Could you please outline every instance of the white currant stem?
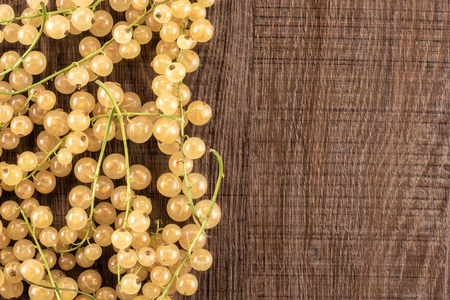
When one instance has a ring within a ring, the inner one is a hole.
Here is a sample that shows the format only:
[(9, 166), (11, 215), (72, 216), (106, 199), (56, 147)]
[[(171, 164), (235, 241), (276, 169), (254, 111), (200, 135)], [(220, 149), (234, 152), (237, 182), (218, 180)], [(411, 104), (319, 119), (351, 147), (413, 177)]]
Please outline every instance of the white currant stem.
[(78, 293), (86, 296), (90, 298), (95, 300), (94, 296), (93, 296), (90, 294), (77, 290), (70, 289), (66, 288), (62, 288), (58, 287), (56, 288), (42, 285), (38, 283), (33, 282), (26, 279), (17, 267), (15, 267), (15, 269), (20, 275), (28, 284), (37, 286), (43, 288), (56, 291), (65, 291)]
[[(183, 169), (183, 175), (185, 183), (187, 194), (189, 201), (189, 205), (193, 214), (194, 218), (198, 221), (199, 224), (203, 224), (199, 217), (197, 213), (193, 202), (191, 190), (191, 186), (187, 179), (187, 175), (186, 156), (183, 149), (184, 144), (187, 137), (184, 132), (184, 118), (187, 113), (183, 110), (181, 89), (182, 81), (180, 81), (177, 86), (177, 91), (178, 93), (177, 98), (179, 102), (180, 115), (181, 115), (180, 127), (181, 138), (180, 149), (182, 157)], [(180, 57), (184, 50), (181, 50), (179, 54), (176, 57), (177, 62), (180, 62)]]
[(93, 12), (94, 12), (96, 8), (100, 3), (104, 1), (105, 0), (98, 0), (92, 5), (90, 6), (92, 7), (90, 7)]
[(71, 252), (77, 250), (83, 246), (85, 242), (89, 240), (89, 236), (93, 226), (93, 222), (94, 208), (95, 201), (96, 187), (98, 180), (105, 151), (110, 128), (112, 121), (114, 113), (115, 108), (113, 108), (110, 113), (108, 120), (104, 138), (102, 143), (102, 147), (99, 156), (94, 177), (94, 180), (92, 184), (93, 188), (90, 200), (91, 203), (90, 208), (90, 214), (88, 220), (90, 223), (85, 236), (82, 241), (81, 241), (74, 247), (67, 250), (59, 251), (57, 253), (66, 253)]
[(160, 296), (162, 300), (167, 294), (170, 288), (176, 279), (183, 266), (187, 261), (190, 257), (196, 244), (200, 237), (204, 234), (206, 227), (208, 221), (210, 217), (219, 193), (221, 183), (223, 176), (224, 178), (223, 171), (223, 162), (222, 158), (219, 153), (215, 150), (211, 149), (210, 151), (215, 155), (218, 161), (219, 165), (219, 173), (216, 184), (215, 190), (207, 213), (202, 224), (199, 232), (194, 239), (191, 244), (184, 258), (175, 271), (170, 281), (164, 290), (162, 295)]
[(156, 243), (158, 239), (158, 233), (164, 229), (162, 228), (160, 228), (160, 220), (158, 220), (156, 221), (157, 227), (156, 232), (152, 233), (152, 234), (154, 237), (153, 241), (151, 245), (152, 249), (153, 247)]
[(120, 264), (117, 264), (117, 273), (118, 285), (121, 286), (121, 271)]
[(18, 110), (8, 122), (3, 123), (0, 127), (0, 129), (2, 129), (8, 126), (11, 122), (13, 118), (21, 114), (21, 113), (26, 107), (34, 96), (35, 93), (32, 93), (27, 99), (25, 103), (20, 110)]
[(62, 299), (56, 283), (53, 277), (45, 254), (44, 253), (36, 236), (34, 230), (29, 221), (26, 215), (26, 214), (20, 206), (18, 206), (18, 207), (26, 225), (28, 228), (29, 232), (33, 239), (35, 243), (36, 248), (40, 254), (42, 259), (43, 264), (47, 272), (50, 281), (52, 285), (55, 289), (55, 293), (58, 300)]
[[(157, 116), (162, 118), (166, 118), (178, 121), (181, 121), (181, 118), (175, 117), (173, 116), (156, 113), (148, 113), (128, 112), (122, 112), (121, 114), (124, 116), (128, 117), (133, 116)], [(103, 114), (101, 115), (97, 115), (92, 118), (91, 117), (91, 121), (94, 121), (100, 118), (106, 117), (110, 116), (107, 114)], [(115, 116), (119, 116), (118, 112), (113, 115)]]
[(123, 228), (126, 229), (130, 207), (130, 200), (132, 196), (131, 189), (131, 178), (129, 162), (129, 155), (125, 128), (123, 120), (124, 116), (120, 110), (116, 101), (112, 95), (109, 89), (99, 79), (94, 82), (99, 85), (102, 89), (103, 88), (113, 104), (116, 111), (117, 112), (120, 125), (123, 142), (125, 162), (126, 174), (127, 189), (125, 217), (124, 221)]
[(41, 1), (42, 13), (42, 21), (40, 29), (37, 36), (26, 52), (19, 59), (15, 64), (6, 70), (1, 73), (0, 72), (0, 77), (2, 77), (9, 73), (13, 70), (17, 68), (29, 54), (34, 48), (41, 37), (44, 29), (45, 24), (47, 20), (47, 13), (45, 4)]
[[(26, 180), (34, 176), (37, 172), (50, 158), (61, 146), (67, 138), (68, 134), (66, 136), (60, 139), (58, 143), (51, 151), (47, 153), (47, 155), (42, 162), (38, 164), (34, 170), (27, 176), (21, 180), (21, 182)], [(69, 133), (70, 135), (70, 132)]]
[(177, 98), (179, 100), (180, 106), (181, 122), (180, 120), (181, 139), (180, 148), (182, 156), (183, 170), (184, 179), (186, 187), (187, 195), (185, 196), (187, 196), (189, 200), (189, 204), (195, 219), (200, 223), (198, 224), (202, 224), (202, 222), (199, 217), (195, 209), (195, 208), (192, 197), (191, 188), (190, 184), (188, 182), (187, 177), (188, 173), (187, 175), (186, 157), (184, 153), (183, 148), (184, 143), (187, 136), (184, 133), (184, 119), (186, 112), (183, 111), (182, 101), (181, 86), (182, 82), (180, 82), (177, 86), (178, 95)]

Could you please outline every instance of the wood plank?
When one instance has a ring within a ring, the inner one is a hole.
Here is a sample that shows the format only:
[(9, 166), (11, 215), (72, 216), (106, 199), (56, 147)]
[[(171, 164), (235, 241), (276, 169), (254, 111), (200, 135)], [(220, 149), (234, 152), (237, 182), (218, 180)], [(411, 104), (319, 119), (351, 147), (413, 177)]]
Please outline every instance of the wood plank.
[(251, 219), (251, 245), (253, 261), (246, 270), (250, 275), (247, 298), (271, 299), (446, 299), (448, 294), (447, 230), (448, 226), (449, 174), (448, 76), (449, 72), (448, 41), (448, 3), (441, 1), (409, 2), (381, 1), (360, 2), (348, 1), (262, 1), (255, 1), (253, 62), (255, 70), (252, 127), (255, 133), (250, 146), (252, 183), (251, 200), (255, 213), (262, 217)]

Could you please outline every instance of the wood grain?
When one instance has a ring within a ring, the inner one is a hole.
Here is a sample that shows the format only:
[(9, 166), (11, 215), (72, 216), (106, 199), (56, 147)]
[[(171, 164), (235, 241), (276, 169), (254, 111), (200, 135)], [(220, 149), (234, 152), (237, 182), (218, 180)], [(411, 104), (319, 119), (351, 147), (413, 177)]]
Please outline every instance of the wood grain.
[(252, 257), (258, 257), (245, 268), (250, 277), (247, 294), (266, 299), (448, 299), (448, 245), (449, 155), (448, 96), (449, 52), (448, 1), (256, 1), (254, 5), (254, 49), (253, 53), (254, 83), (252, 103), (252, 132), (250, 174), (256, 174), (249, 200), (251, 209), (257, 216), (250, 224)]
[[(202, 67), (187, 80), (195, 98), (208, 102), (216, 111), (212, 122), (200, 128), (188, 127), (189, 135), (203, 137), (209, 146), (220, 151), (225, 159), (226, 175), (219, 201), (224, 215), (222, 224), (211, 231), (207, 247), (214, 255), (214, 265), (210, 271), (199, 274), (200, 288), (194, 299), (449, 299), (449, 187), (450, 168), (449, 161), (449, 35), (449, 2), (444, 0), (373, 1), (301, 0), (247, 1), (219, 0), (208, 12), (217, 33), (213, 41), (198, 48)], [(144, 47), (143, 55), (136, 60), (120, 63), (111, 79), (121, 83), (125, 90), (137, 92), (145, 102), (153, 99), (150, 83), (155, 74), (149, 69), (156, 43)], [(46, 38), (38, 47), (58, 59), (51, 61), (48, 74), (79, 57), (77, 46), (80, 36), (50, 44)], [(133, 163), (144, 162), (152, 171), (154, 178), (167, 171), (167, 157), (160, 153), (152, 141), (144, 150), (133, 144)], [(57, 211), (59, 223), (68, 207), (65, 197), (76, 181), (71, 176), (49, 197), (39, 197), (43, 202), (63, 209)], [(165, 199), (157, 194), (153, 180), (149, 191), (155, 207), (154, 218), (170, 221), (164, 214)], [(196, 165), (196, 170), (213, 179), (218, 169), (211, 155)], [(122, 151), (120, 143), (113, 143), (107, 151)], [(32, 147), (31, 137), (21, 144), (21, 149)], [(113, 285), (115, 279), (106, 275), (106, 284)], [(105, 260), (94, 265), (99, 269), (105, 268)], [(12, 159), (13, 153), (5, 153), (2, 159)], [(2, 43), (2, 52), (12, 46)], [(210, 196), (214, 183), (212, 179), (208, 191)], [(63, 96), (60, 103), (67, 103), (68, 97)]]

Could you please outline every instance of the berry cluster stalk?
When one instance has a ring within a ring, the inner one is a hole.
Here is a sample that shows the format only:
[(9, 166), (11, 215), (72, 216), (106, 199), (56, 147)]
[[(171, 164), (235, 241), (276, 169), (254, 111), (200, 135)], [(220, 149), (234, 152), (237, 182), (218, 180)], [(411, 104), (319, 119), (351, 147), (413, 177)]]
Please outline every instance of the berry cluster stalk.
[(47, 12), (45, 4), (42, 1), (41, 5), (42, 9), (42, 21), (40, 29), (36, 38), (34, 41), (20, 59), (12, 66), (6, 70), (1, 73), (0, 72), (0, 77), (2, 77), (9, 73), (18, 67), (24, 60), (34, 48), (40, 39), (44, 30), (47, 19)]
[(21, 114), (22, 111), (27, 108), (27, 106), (31, 100), (34, 96), (34, 93), (32, 93), (27, 99), (25, 103), (22, 107), (22, 108), (17, 111), (13, 116), (9, 121), (4, 123), (0, 126), (0, 130), (8, 126), (10, 126), (9, 125), (14, 117), (15, 117)]
[(191, 189), (192, 187), (188, 182), (187, 177), (186, 156), (183, 149), (184, 143), (185, 141), (188, 137), (184, 133), (184, 119), (187, 112), (183, 110), (182, 103), (181, 86), (182, 82), (180, 82), (177, 86), (178, 93), (177, 100), (178, 98), (180, 105), (179, 103), (181, 114), (181, 123), (180, 127), (181, 133), (181, 141), (180, 146), (181, 150), (183, 167), (184, 179), (186, 187), (187, 193), (186, 197), (187, 196), (189, 200), (189, 204), (195, 218), (199, 223), (200, 224), (202, 223), (195, 209), (192, 197)]
[[(99, 80), (95, 82), (103, 89), (104, 89), (114, 106), (114, 108), (117, 112), (120, 125), (123, 142), (125, 162), (126, 174), (127, 189), (126, 202), (126, 209), (125, 213), (126, 213), (124, 221), (123, 228), (126, 229), (127, 225), (128, 217), (130, 209), (130, 200), (132, 196), (131, 189), (131, 178), (129, 162), (129, 156), (127, 142), (126, 132), (123, 120), (124, 117), (116, 101), (112, 95), (109, 89)], [(109, 131), (109, 126), (106, 133), (107, 135)]]
[(16, 273), (17, 271), (20, 275), (28, 284), (33, 285), (50, 290), (52, 290), (56, 292), (65, 291), (77, 293), (84, 295), (90, 298), (95, 300), (95, 298), (93, 295), (77, 290), (70, 289), (66, 288), (56, 287), (58, 288), (42, 285), (28, 280), (21, 274), (20, 270), (16, 267), (15, 266)]
[[(181, 131), (181, 141), (180, 146), (181, 150), (185, 184), (186, 184), (187, 195), (192, 212), (195, 218), (201, 226), (199, 233), (196, 236), (193, 241), (189, 241), (191, 244), (185, 256), (182, 261), (175, 270), (171, 279), (167, 286), (164, 289), (163, 293), (160, 298), (163, 299), (167, 294), (170, 288), (177, 278), (179, 273), (181, 269), (191, 256), (194, 247), (198, 240), (205, 232), (206, 226), (211, 214), (219, 192), (221, 181), (223, 177), (223, 162), (222, 158), (218, 152), (212, 149), (210, 150), (216, 157), (218, 161), (219, 165), (219, 173), (215, 189), (208, 212), (204, 218), (200, 218), (197, 213), (195, 209), (192, 197), (191, 191), (192, 185), (188, 182), (187, 177), (186, 156), (184, 152), (183, 147), (185, 141), (188, 137), (184, 133), (184, 118), (187, 112), (183, 110), (182, 102), (181, 87), (182, 82), (179, 82), (177, 86), (179, 103), (181, 114), (181, 125), (180, 123)], [(176, 59), (179, 61), (179, 58)]]
[(35, 232), (34, 227), (32, 227), (23, 209), (19, 206), (18, 208), (23, 218), (25, 223), (28, 228), (29, 232), (33, 239), (35, 243), (36, 248), (40, 254), (42, 259), (43, 264), (47, 272), (50, 281), (52, 285), (55, 289), (55, 293), (58, 300), (62, 299), (57, 285), (52, 275), (51, 270), (47, 261), (46, 256), (43, 251), (37, 238)]
[(215, 150), (211, 149), (210, 151), (215, 155), (218, 161), (219, 165), (219, 173), (216, 184), (215, 190), (213, 196), (211, 200), (211, 204), (205, 217), (199, 232), (191, 243), (191, 244), (183, 260), (175, 270), (171, 279), (167, 286), (165, 287), (163, 292), (160, 299), (164, 299), (172, 285), (178, 277), (179, 272), (184, 265), (190, 258), (195, 245), (200, 237), (204, 234), (206, 227), (208, 221), (210, 217), (219, 192), (220, 187), (223, 176), (224, 178), (223, 169), (223, 162), (222, 158), (219, 153)]
[(107, 124), (107, 128), (102, 144), (101, 152), (100, 153), (96, 168), (96, 171), (93, 179), (94, 179), (92, 186), (93, 186), (92, 193), (90, 200), (91, 204), (90, 205), (90, 214), (88, 219), (89, 225), (87, 229), (85, 237), (74, 247), (67, 250), (59, 251), (57, 252), (62, 253), (66, 253), (70, 252), (75, 251), (82, 247), (85, 242), (89, 240), (89, 236), (91, 232), (93, 225), (94, 207), (95, 201), (96, 187), (101, 168), (106, 147), (108, 135), (109, 135), (109, 129), (111, 125), (114, 113), (114, 109), (112, 109), (109, 116)]

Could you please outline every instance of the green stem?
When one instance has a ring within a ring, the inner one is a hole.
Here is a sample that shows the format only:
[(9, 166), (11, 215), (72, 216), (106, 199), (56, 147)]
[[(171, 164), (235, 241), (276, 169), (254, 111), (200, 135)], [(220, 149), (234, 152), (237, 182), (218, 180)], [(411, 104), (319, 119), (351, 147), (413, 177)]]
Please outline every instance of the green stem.
[[(181, 141), (180, 145), (180, 149), (182, 157), (183, 169), (183, 175), (185, 183), (186, 189), (190, 207), (194, 217), (200, 225), (202, 222), (199, 217), (195, 209), (194, 203), (192, 197), (191, 188), (192, 188), (187, 179), (187, 175), (186, 157), (184, 153), (183, 148), (186, 138), (189, 138), (185, 135), (184, 128), (184, 118), (187, 112), (183, 111), (182, 98), (182, 94), (181, 89), (182, 81), (178, 83), (177, 88), (178, 95), (177, 98), (179, 101), (179, 106), (181, 118), (180, 125)], [(180, 57), (184, 50), (180, 50), (182, 51), (177, 55), (176, 59), (179, 63)]]
[(117, 273), (118, 285), (121, 286), (121, 271), (119, 263), (117, 266)]
[(8, 126), (14, 117), (15, 117), (19, 115), (20, 115), (21, 111), (24, 110), (31, 100), (34, 95), (34, 93), (30, 95), (27, 99), (27, 100), (20, 110), (16, 111), (18, 112), (14, 114), (13, 118), (7, 122), (1, 125), (0, 128), (1, 129), (2, 129)]
[(114, 41), (114, 39), (110, 39), (112, 40), (107, 41), (101, 48), (82, 59), (77, 62), (75, 62), (71, 64), (65, 68), (61, 70), (56, 72), (51, 75), (32, 85), (28, 87), (18, 91), (12, 92), (6, 92), (0, 91), (0, 94), (7, 95), (13, 95), (20, 94), (24, 93), (33, 88), (39, 85), (43, 84), (61, 74), (68, 71), (73, 68), (86, 61), (97, 55), (97, 54), (101, 52), (110, 44)]
[(94, 12), (96, 8), (100, 3), (104, 1), (105, 0), (97, 0), (91, 7), (92, 11)]
[(223, 164), (223, 160), (221, 156), (216, 150), (212, 149), (210, 149), (210, 153), (211, 152), (215, 155), (217, 160), (218, 160), (219, 166), (219, 174), (214, 192), (213, 194), (212, 201), (211, 205), (208, 211), (207, 215), (208, 219), (212, 212), (214, 203), (216, 202), (220, 188), (221, 182), (224, 176)]
[(68, 135), (68, 133), (65, 137), (61, 138), (59, 142), (47, 155), (41, 163), (36, 166), (36, 167), (29, 175), (22, 179), (22, 181), (23, 181), (30, 178), (34, 176), (41, 167), (41, 166), (45, 164), (55, 152), (59, 149), (66, 139)]
[(38, 283), (33, 282), (28, 280), (21, 274), (20, 270), (16, 267), (15, 268), (16, 270), (20, 275), (28, 284), (37, 286), (43, 288), (56, 291), (65, 291), (77, 293), (84, 295), (90, 298), (95, 300), (94, 296), (93, 296), (90, 294), (77, 290), (70, 289), (66, 288), (59, 288), (61, 287), (56, 288), (42, 285)]
[(219, 165), (219, 173), (214, 193), (212, 198), (211, 203), (202, 225), (199, 232), (192, 242), (184, 258), (180, 264), (176, 269), (170, 281), (164, 290), (161, 296), (162, 300), (167, 294), (171, 286), (178, 277), (180, 270), (190, 257), (194, 247), (197, 242), (201, 236), (205, 231), (207, 223), (210, 217), (219, 192), (221, 183), (223, 176), (223, 162), (222, 158), (218, 152), (212, 149), (210, 151), (215, 155), (218, 161)]
[(160, 221), (158, 220), (156, 221), (157, 227), (156, 232), (151, 234), (154, 236), (154, 237), (153, 241), (151, 245), (152, 249), (153, 247), (156, 243), (158, 239), (158, 233), (164, 229), (162, 228), (160, 228)]
[(119, 122), (121, 129), (124, 151), (125, 162), (126, 174), (127, 189), (126, 206), (125, 216), (124, 221), (123, 228), (126, 229), (130, 207), (130, 200), (132, 195), (131, 190), (131, 178), (129, 163), (129, 154), (128, 150), (126, 133), (124, 124), (123, 120), (124, 116), (120, 110), (116, 101), (108, 88), (99, 79), (94, 82), (99, 85), (106, 93), (110, 99), (113, 104), (115, 109), (117, 112), (119, 118)]
[[(181, 119), (173, 116), (156, 113), (147, 113), (129, 112), (122, 112), (122, 115), (127, 117), (134, 116), (156, 116), (164, 118), (172, 119), (177, 121), (181, 121)], [(100, 118), (106, 117), (110, 115), (108, 114), (104, 114), (102, 115), (97, 115), (91, 118), (91, 121), (94, 121)], [(115, 116), (119, 116), (119, 114), (117, 113), (113, 115)]]
[(135, 271), (135, 275), (136, 275), (142, 270), (143, 266), (140, 266), (136, 272)]
[(82, 247), (85, 242), (88, 241), (90, 233), (92, 229), (94, 220), (93, 221), (96, 188), (101, 168), (102, 163), (106, 148), (109, 132), (113, 117), (115, 108), (114, 107), (109, 115), (105, 135), (103, 141), (101, 151), (98, 160), (96, 170), (94, 177), (92, 193), (90, 201), (91, 201), (89, 220), (90, 224), (86, 232), (86, 234), (82, 241), (79, 242), (78, 245), (69, 249), (61, 251), (56, 251), (59, 253), (66, 253), (71, 252), (77, 250)]
[(188, 173), (187, 175), (186, 157), (183, 150), (183, 146), (186, 138), (186, 136), (184, 132), (184, 118), (186, 113), (183, 109), (182, 104), (182, 99), (181, 86), (182, 82), (180, 82), (177, 87), (178, 95), (177, 99), (178, 99), (180, 104), (179, 104), (181, 115), (180, 127), (181, 133), (181, 139), (180, 148), (182, 156), (183, 170), (183, 175), (186, 187), (187, 193), (186, 197), (187, 196), (189, 200), (189, 205), (193, 213), (194, 217), (198, 222), (199, 224), (203, 224), (199, 217), (195, 209), (195, 208), (192, 197), (191, 188), (190, 184), (188, 182), (187, 177)]
[[(5, 24), (5, 23), (9, 23), (25, 19), (32, 19), (38, 17), (43, 16), (43, 13), (37, 13), (37, 14), (26, 16), (15, 17), (15, 18), (4, 20), (0, 19), (0, 23)], [(76, 8), (69, 9), (63, 10), (53, 11), (51, 12), (47, 12), (47, 15), (60, 14), (60, 13), (62, 14), (66, 13), (71, 12), (78, 8), (78, 7)]]
[(40, 29), (37, 36), (26, 52), (20, 58), (15, 64), (6, 70), (1, 73), (0, 72), (0, 77), (2, 77), (18, 67), (34, 48), (40, 39), (43, 33), (44, 28), (47, 18), (47, 13), (45, 3), (41, 2), (42, 11), (42, 15), (43, 17)]
[(26, 214), (20, 206), (18, 208), (24, 219), (26, 225), (35, 243), (36, 248), (40, 254), (43, 262), (43, 264), (48, 274), (49, 279), (52, 285), (55, 289), (55, 293), (58, 300), (62, 299), (57, 285), (52, 275), (51, 270), (48, 264), (46, 256), (43, 251), (31, 225), (26, 215)]

